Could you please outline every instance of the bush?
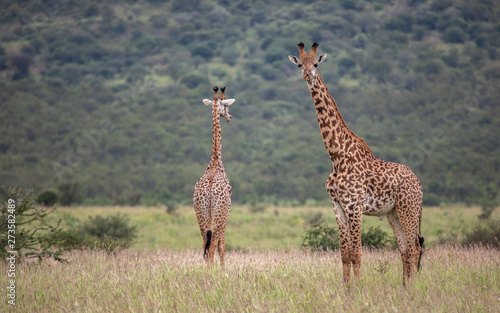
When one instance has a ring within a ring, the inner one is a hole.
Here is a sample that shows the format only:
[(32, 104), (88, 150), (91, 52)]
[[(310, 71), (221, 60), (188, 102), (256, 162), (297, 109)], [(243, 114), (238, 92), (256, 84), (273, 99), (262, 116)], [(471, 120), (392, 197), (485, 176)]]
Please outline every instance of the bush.
[(264, 213), (268, 206), (263, 203), (252, 203), (249, 207), (249, 211), (252, 213)]
[(51, 190), (47, 190), (38, 194), (37, 198), (37, 202), (41, 204), (43, 204), (47, 206), (51, 206), (55, 204), (57, 202), (58, 198), (58, 196), (56, 192)]
[[(17, 251), (17, 258), (36, 258), (40, 260), (51, 257), (58, 261), (66, 261), (61, 257), (63, 250), (60, 248), (58, 238), (62, 230), (59, 226), (59, 222), (56, 226), (51, 226), (46, 223), (45, 218), (55, 211), (55, 207), (37, 206), (35, 198), (31, 190), (25, 190), (17, 187), (9, 188), (2, 186), (0, 188), (0, 198), (1, 204), (0, 211), (0, 259), (5, 260), (12, 255), (7, 251)], [(15, 239), (14, 244), (10, 239), (7, 234), (14, 235)], [(15, 219), (15, 224), (9, 222)], [(16, 233), (11, 233), (13, 229)], [(10, 225), (16, 225), (14, 228)], [(15, 214), (15, 218), (11, 217)]]
[(83, 231), (89, 235), (97, 238), (103, 242), (107, 238), (112, 238), (113, 240), (121, 242), (120, 247), (128, 247), (136, 237), (136, 226), (128, 226), (129, 221), (127, 216), (117, 213), (116, 215), (112, 215), (104, 218), (102, 216), (98, 215), (94, 217), (89, 217), (89, 220), (83, 224)]
[(434, 0), (433, 2), (432, 0), (431, 9), (434, 11), (442, 11), (446, 9), (451, 5), (453, 1), (451, 0)]
[(174, 214), (178, 209), (178, 204), (174, 201), (169, 201), (166, 206), (167, 206), (166, 212), (169, 214)]
[(189, 74), (181, 78), (180, 82), (188, 87), (188, 88), (193, 89), (197, 87), (198, 85), (206, 82), (206, 80), (203, 76), (196, 74)]
[(99, 9), (96, 3), (90, 3), (87, 7), (85, 11), (85, 12), (84, 16), (87, 17), (97, 16), (99, 13)]
[(436, 75), (440, 73), (443, 67), (441, 62), (433, 60), (429, 60), (429, 61), (422, 62), (415, 67), (417, 71), (425, 73), (427, 76), (432, 75)]
[(319, 223), (306, 228), (305, 227), (306, 233), (303, 239), (302, 247), (308, 247), (315, 251), (325, 251), (339, 249), (340, 247), (340, 236), (336, 226), (332, 227), (328, 227), (328, 225), (324, 225), (321, 223)]
[(484, 220), (479, 223), (469, 232), (465, 233), (464, 238), (462, 241), (462, 245), (481, 244), (494, 247), (500, 248), (500, 219), (496, 219), (492, 220)]
[(10, 63), (10, 64), (13, 68), (15, 71), (13, 75), (13, 80), (16, 80), (24, 78), (29, 76), (30, 74), (30, 67), (33, 62), (33, 60), (32, 56), (25, 54), (18, 54), (11, 58)]
[[(328, 225), (324, 225), (320, 222), (305, 229), (306, 233), (303, 239), (302, 247), (309, 247), (313, 250), (318, 251), (325, 251), (339, 249), (340, 247), (340, 237), (337, 225), (328, 228)], [(372, 227), (366, 231), (362, 232), (361, 237), (362, 245), (365, 246), (377, 249), (390, 248), (397, 248), (397, 241), (379, 227), (374, 228)]]
[(338, 62), (338, 67), (339, 73), (340, 75), (344, 75), (344, 73), (348, 72), (350, 68), (355, 68), (356, 64), (354, 60), (350, 58), (341, 58)]
[(198, 56), (202, 57), (205, 61), (209, 61), (213, 56), (213, 52), (212, 51), (209, 47), (202, 45), (198, 46), (197, 46), (191, 50), (191, 54), (194, 58), (194, 56)]
[(406, 20), (400, 17), (396, 16), (397, 17), (394, 17), (387, 23), (386, 28), (390, 30), (392, 30), (404, 32), (411, 32), (412, 30), (412, 26), (413, 22), (410, 18)]
[(221, 54), (221, 58), (222, 57), (224, 62), (232, 66), (236, 65), (236, 62), (239, 56), (240, 56), (240, 52), (238, 49), (238, 48), (231, 46), (224, 48)]
[(437, 24), (439, 21), (439, 15), (431, 12), (427, 14), (426, 14), (419, 19), (418, 22), (419, 24), (423, 25), (428, 28), (426, 29), (432, 30), (436, 29)]
[(460, 43), (464, 42), (466, 36), (465, 32), (459, 27), (457, 26), (452, 26), (448, 28), (447, 28), (444, 34), (444, 39), (446, 42), (453, 43)]
[(392, 68), (391, 63), (385, 60), (372, 60), (368, 65), (367, 63), (365, 70), (369, 73), (375, 75), (380, 82), (385, 82), (387, 76), (390, 72)]
[[(391, 241), (391, 236), (386, 232), (380, 229), (380, 225), (375, 228), (371, 227), (365, 232), (362, 232), (361, 237), (362, 245), (365, 246), (377, 249), (380, 249), (390, 247), (394, 247), (394, 243), (395, 239)], [(397, 242), (396, 245), (397, 248)]]
[(137, 231), (136, 226), (130, 226), (127, 216), (118, 214), (105, 217), (99, 215), (92, 217), (91, 215), (86, 222), (78, 226), (60, 233), (58, 237), (62, 247), (67, 250), (78, 249), (101, 249), (110, 252), (130, 247), (137, 236)]

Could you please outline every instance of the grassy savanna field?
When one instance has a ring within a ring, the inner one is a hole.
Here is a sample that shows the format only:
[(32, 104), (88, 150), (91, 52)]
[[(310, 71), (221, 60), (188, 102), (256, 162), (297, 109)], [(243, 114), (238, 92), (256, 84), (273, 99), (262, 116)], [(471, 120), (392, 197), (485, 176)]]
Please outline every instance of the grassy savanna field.
[[(226, 267), (222, 270), (219, 265), (212, 267), (203, 262), (199, 229), (191, 207), (180, 207), (175, 214), (167, 214), (164, 207), (82, 207), (60, 208), (51, 217), (53, 222), (61, 218), (65, 227), (75, 225), (93, 215), (127, 214), (132, 225), (138, 226), (138, 238), (132, 248), (109, 254), (102, 251), (75, 251), (65, 253), (68, 263), (61, 263), (51, 260), (40, 262), (22, 262), (17, 265), (17, 296), (15, 312), (209, 312), (222, 311), (245, 312), (327, 312), (339, 310), (345, 312), (500, 312), (500, 252), (496, 249), (475, 246), (463, 248), (450, 245), (437, 245), (439, 235), (462, 232), (478, 221), (479, 208), (456, 207), (424, 208), (422, 230), (428, 244), (422, 262), (423, 268), (411, 286), (402, 287), (402, 269), (399, 252), (391, 250), (363, 250), (362, 278), (346, 287), (342, 282), (342, 268), (339, 251), (317, 252), (300, 249), (305, 226), (320, 212), (329, 225), (334, 225), (334, 216), (330, 207), (267, 207), (264, 212), (252, 213), (246, 206), (233, 206), (229, 220), (226, 237), (230, 249), (226, 255)], [(378, 218), (364, 217), (364, 227), (377, 226), (392, 233), (387, 221), (380, 222)], [(0, 301), (0, 312), (14, 309), (5, 302)], [(8, 268), (2, 262), (0, 270), (4, 274)]]
[[(234, 251), (227, 253), (227, 265), (223, 270), (218, 266), (210, 267), (204, 263), (198, 250), (173, 251), (168, 249), (154, 251), (129, 249), (114, 254), (92, 251), (74, 251), (67, 255), (69, 263), (59, 263), (51, 260), (40, 263), (18, 265), (16, 312), (212, 312), (219, 311), (242, 312), (494, 312), (500, 311), (500, 256), (498, 251), (481, 247), (458, 248), (446, 245), (427, 250), (423, 263), (424, 267), (411, 286), (403, 287), (401, 283), (401, 263), (395, 251), (363, 251), (362, 278), (347, 287), (343, 285), (339, 252), (309, 252), (298, 249), (248, 252)], [(6, 300), (0, 303), (0, 311), (6, 312)], [(6, 270), (1, 264), (2, 273)]]
[[(259, 250), (300, 248), (305, 231), (304, 227), (309, 226), (313, 220), (323, 220), (330, 226), (336, 226), (335, 216), (332, 207), (282, 207), (266, 206), (263, 212), (252, 213), (249, 206), (232, 206), (226, 230), (226, 241), (229, 250)], [(71, 227), (87, 220), (89, 216), (101, 215), (106, 216), (118, 213), (128, 216), (131, 224), (137, 226), (138, 236), (132, 249), (148, 250), (165, 249), (179, 251), (190, 249), (201, 249), (202, 241), (197, 221), (192, 207), (182, 206), (173, 214), (166, 214), (166, 207), (122, 207), (118, 206), (100, 207), (88, 206), (90, 207), (65, 207), (59, 208), (50, 217), (49, 221), (55, 222), (62, 218), (62, 227)], [(427, 247), (433, 246), (438, 242), (439, 236), (456, 235), (469, 230), (479, 222), (477, 217), (481, 212), (480, 207), (450, 206), (442, 207), (427, 207), (423, 208), (422, 232)], [(378, 217), (363, 216), (363, 230), (378, 226), (392, 236), (393, 232), (386, 219), (380, 221)], [(492, 214), (497, 218), (500, 214), (498, 209)]]

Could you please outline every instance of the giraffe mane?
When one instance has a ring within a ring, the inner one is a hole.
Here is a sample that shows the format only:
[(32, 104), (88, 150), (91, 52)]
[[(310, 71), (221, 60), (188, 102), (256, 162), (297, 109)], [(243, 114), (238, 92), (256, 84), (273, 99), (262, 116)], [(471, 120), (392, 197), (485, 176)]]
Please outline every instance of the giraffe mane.
[(326, 93), (331, 100), (332, 101), (332, 105), (334, 109), (336, 112), (337, 116), (339, 116), (341, 124), (353, 138), (357, 140), (362, 146), (366, 148), (368, 152), (373, 153), (362, 137), (357, 136), (347, 125), (344, 120), (337, 106), (335, 101), (331, 95), (326, 85), (319, 74), (318, 72), (317, 74), (317, 78), (315, 79), (319, 79), (318, 82), (320, 82), (325, 88)]

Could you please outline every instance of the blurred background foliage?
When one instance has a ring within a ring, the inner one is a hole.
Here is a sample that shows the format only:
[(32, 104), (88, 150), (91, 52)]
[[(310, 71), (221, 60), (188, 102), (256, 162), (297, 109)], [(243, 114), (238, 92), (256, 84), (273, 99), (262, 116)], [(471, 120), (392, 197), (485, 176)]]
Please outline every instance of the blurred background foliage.
[(350, 128), (363, 137), (376, 155), (384, 159), (409, 165), (423, 182), (426, 205), (455, 202), (474, 203), (490, 207), (499, 201), (500, 141), (499, 86), (484, 81), (500, 81), (500, 3), (489, 0), (407, 0), (390, 5), (385, 1), (217, 1), (207, 0), (89, 1), (3, 1), (0, 17), (0, 184), (27, 186), (38, 192), (53, 191), (64, 204), (125, 204), (190, 203), (194, 186), (209, 162), (211, 147), (211, 111), (200, 100), (211, 97), (211, 85), (227, 85), (227, 96), (237, 100), (231, 108), (233, 121), (223, 124), (223, 160), (233, 188), (233, 201), (238, 203), (309, 204), (329, 204), (323, 185), (331, 169), (318, 129), (314, 108), (306, 85), (295, 66), (288, 61), (287, 54), (298, 55), (296, 44), (303, 40), (308, 47), (314, 40), (320, 43), (319, 51), (329, 55), (319, 70)]

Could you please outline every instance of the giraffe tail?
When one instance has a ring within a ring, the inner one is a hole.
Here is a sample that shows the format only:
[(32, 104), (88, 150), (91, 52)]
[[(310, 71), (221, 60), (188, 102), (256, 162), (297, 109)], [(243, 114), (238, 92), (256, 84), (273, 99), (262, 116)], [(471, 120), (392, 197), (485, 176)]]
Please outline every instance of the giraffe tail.
[(213, 231), (209, 230), (207, 232), (207, 242), (205, 246), (204, 253), (204, 258), (206, 258), (207, 254), (207, 250), (208, 250), (211, 244), (212, 232)]
[(419, 217), (419, 228), (418, 241), (419, 246), (420, 244), (420, 248), (421, 248), (417, 266), (417, 271), (420, 271), (421, 265), (421, 261), (424, 249), (424, 238), (421, 234), (421, 230), (422, 212), (422, 206), (421, 209)]

